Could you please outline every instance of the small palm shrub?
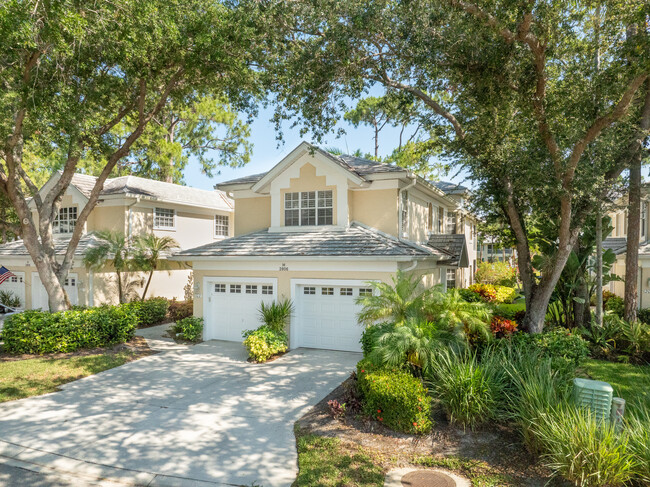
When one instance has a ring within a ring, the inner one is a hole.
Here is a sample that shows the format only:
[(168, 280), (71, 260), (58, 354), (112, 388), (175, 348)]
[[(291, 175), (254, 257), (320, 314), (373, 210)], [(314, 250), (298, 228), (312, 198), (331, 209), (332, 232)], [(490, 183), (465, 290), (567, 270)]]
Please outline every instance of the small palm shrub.
[(362, 360), (357, 366), (358, 388), (362, 398), (363, 408), (364, 413), (394, 430), (408, 433), (423, 434), (428, 432), (431, 428), (431, 401), (426, 389), (420, 381), (404, 370), (397, 368), (378, 368), (367, 360)]
[(399, 272), (392, 279), (392, 284), (380, 282), (369, 282), (368, 286), (373, 289), (372, 295), (358, 297), (356, 302), (363, 307), (358, 316), (358, 321), (365, 325), (372, 325), (381, 321), (389, 321), (400, 324), (410, 318), (421, 318), (423, 305), (430, 291), (422, 288), (419, 277)]
[(446, 349), (437, 354), (428, 374), (432, 392), (439, 400), (450, 422), (458, 424), (465, 428), (475, 429), (480, 426), (496, 419), (500, 416), (504, 395), (504, 391), (507, 385), (507, 377), (501, 363), (495, 360), (491, 360), (486, 357), (479, 363), (476, 355), (472, 353), (453, 354)]
[(247, 330), (243, 332), (244, 344), (248, 351), (250, 359), (258, 363), (265, 362), (275, 355), (286, 352), (288, 348), (288, 335), (282, 330), (277, 330), (267, 325), (263, 325), (255, 330)]
[(194, 342), (198, 342), (202, 340), (203, 324), (203, 319), (201, 318), (190, 316), (191, 317), (186, 317), (175, 322), (173, 326), (173, 330), (176, 335), (182, 339)]
[(380, 323), (378, 324), (370, 325), (366, 326), (362, 334), (360, 341), (364, 358), (368, 356), (375, 348), (381, 336), (388, 332), (393, 332), (396, 326), (394, 323)]
[(0, 308), (4, 309), (2, 305), (12, 308), (16, 309), (21, 307), (21, 301), (19, 297), (10, 291), (2, 290), (4, 291), (0, 291)]
[(620, 343), (621, 348), (635, 360), (640, 360), (650, 354), (650, 326), (640, 321), (630, 322), (622, 321)]
[(259, 312), (261, 320), (265, 325), (276, 331), (283, 331), (285, 328), (294, 310), (294, 306), (290, 300), (283, 300), (285, 301), (274, 302), (268, 305), (263, 302), (261, 303)]

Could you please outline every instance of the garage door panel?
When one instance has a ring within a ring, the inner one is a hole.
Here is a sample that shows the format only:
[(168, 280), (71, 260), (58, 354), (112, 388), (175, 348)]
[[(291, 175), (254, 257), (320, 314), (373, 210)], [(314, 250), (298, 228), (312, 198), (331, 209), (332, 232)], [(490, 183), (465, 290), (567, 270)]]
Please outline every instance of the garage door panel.
[(361, 307), (355, 303), (361, 289), (366, 287), (358, 285), (339, 285), (323, 283), (319, 284), (307, 283), (296, 287), (296, 316), (291, 325), (295, 328), (293, 335), (296, 341), (295, 346), (350, 351), (360, 351), (360, 339), (363, 329), (357, 322), (357, 315)]

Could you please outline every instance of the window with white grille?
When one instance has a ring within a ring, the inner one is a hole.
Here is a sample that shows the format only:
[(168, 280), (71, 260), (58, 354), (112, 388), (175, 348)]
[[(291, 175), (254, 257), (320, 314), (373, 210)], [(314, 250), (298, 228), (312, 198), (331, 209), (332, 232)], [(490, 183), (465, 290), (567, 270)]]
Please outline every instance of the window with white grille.
[(155, 208), (154, 213), (154, 229), (171, 229), (175, 228), (175, 210), (171, 209), (163, 208)]
[(77, 207), (63, 207), (65, 208), (60, 208), (54, 220), (52, 225), (52, 229), (53, 233), (62, 234), (68, 234), (73, 232), (76, 224), (78, 211)]
[(245, 293), (248, 294), (257, 294), (258, 290), (258, 286), (256, 285), (246, 285), (245, 288)]
[(334, 293), (334, 288), (330, 287), (323, 287), (321, 290), (321, 294), (324, 295), (333, 295)]
[(241, 285), (230, 284), (230, 293), (241, 294)]
[(456, 287), (456, 270), (454, 269), (447, 269), (446, 272), (446, 277), (447, 289), (452, 289)]
[(215, 284), (215, 292), (218, 293), (225, 293), (226, 291), (226, 285), (224, 284)]
[(215, 236), (229, 236), (229, 217), (222, 215), (215, 215)]
[(272, 295), (273, 293), (273, 286), (271, 285), (262, 285), (262, 294), (265, 295)]
[(316, 289), (317, 288), (313, 287), (305, 286), (303, 292), (306, 295), (315, 295), (316, 293)]
[(373, 291), (372, 288), (360, 288), (359, 291), (359, 296), (362, 297), (372, 296), (373, 295)]
[(341, 288), (340, 291), (340, 295), (343, 296), (352, 296), (353, 294), (353, 289), (351, 288)]
[(285, 193), (285, 226), (298, 226), (333, 225), (333, 199), (332, 190), (326, 191), (297, 192), (289, 193)]

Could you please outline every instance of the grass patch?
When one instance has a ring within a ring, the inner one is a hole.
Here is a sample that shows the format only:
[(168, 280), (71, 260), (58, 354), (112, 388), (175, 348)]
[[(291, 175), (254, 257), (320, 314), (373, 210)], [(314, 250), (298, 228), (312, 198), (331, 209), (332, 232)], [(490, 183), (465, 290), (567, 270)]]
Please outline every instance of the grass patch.
[(618, 363), (600, 360), (588, 359), (582, 365), (582, 369), (590, 377), (594, 379), (606, 382), (612, 385), (615, 397), (620, 397), (626, 400), (627, 405), (630, 410), (635, 409), (635, 405), (644, 404), (650, 408), (650, 365), (637, 365), (625, 363)]
[(135, 354), (126, 352), (56, 358), (38, 358), (12, 361), (0, 362), (0, 402), (4, 402), (43, 394), (56, 391), (60, 385), (122, 365), (134, 359)]
[(358, 449), (354, 451), (347, 451), (341, 444), (340, 440), (333, 438), (322, 437), (314, 435), (305, 435), (297, 438), (299, 473), (292, 487), (326, 487), (335, 486), (382, 487), (384, 483), (384, 475), (381, 468), (373, 463), (369, 456)]

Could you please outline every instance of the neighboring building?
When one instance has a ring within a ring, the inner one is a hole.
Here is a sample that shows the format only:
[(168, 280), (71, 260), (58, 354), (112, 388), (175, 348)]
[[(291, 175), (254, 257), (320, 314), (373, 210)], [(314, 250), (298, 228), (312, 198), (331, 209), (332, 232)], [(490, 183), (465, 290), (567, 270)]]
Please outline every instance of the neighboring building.
[[(650, 229), (648, 219), (650, 208), (650, 183), (644, 183), (642, 187), (641, 216), (639, 246), (638, 297), (637, 301), (640, 308), (650, 307), (650, 240), (648, 236)], [(627, 241), (627, 197), (620, 199), (614, 210), (610, 211), (609, 215), (613, 229), (609, 237), (603, 241), (603, 248), (612, 250), (617, 255), (617, 260), (612, 269), (613, 273), (624, 279), (625, 275), (625, 260)], [(622, 297), (624, 296), (624, 281), (615, 281), (607, 285), (610, 291)]]
[(178, 252), (173, 258), (191, 263), (194, 270), (195, 294), (195, 315), (205, 318), (204, 339), (242, 341), (242, 331), (259, 326), (259, 302), (287, 298), (293, 301), (295, 308), (289, 331), (291, 348), (306, 347), (358, 351), (362, 329), (357, 323), (357, 298), (372, 292), (367, 281), (389, 281), (399, 269), (421, 275), (424, 285), (446, 284), (453, 279), (458, 285), (458, 268), (469, 268), (470, 262), (466, 240), (466, 219), (459, 224), (459, 202), (434, 185), (402, 168), (350, 156), (335, 156), (306, 143), (302, 143), (268, 172), (221, 183), (217, 186), (234, 199), (236, 216), (233, 238)]
[[(118, 231), (130, 236), (149, 233), (174, 238), (182, 249), (222, 240), (233, 235), (233, 202), (223, 192), (203, 190), (131, 176), (107, 179), (97, 205), (87, 219), (83, 236), (76, 251), (74, 264), (64, 285), (72, 304), (93, 305), (118, 302), (118, 295), (114, 274), (108, 270), (100, 272), (89, 272), (82, 264), (84, 251), (97, 241), (92, 232), (105, 230)], [(25, 309), (48, 309), (47, 295), (34, 265), (21, 240), (0, 245), (0, 263), (16, 275), (0, 285), (0, 290), (8, 290), (19, 296)], [(77, 220), (78, 215), (87, 202), (97, 178), (91, 176), (76, 174), (62, 199), (57, 219), (53, 225), (57, 253), (63, 253)], [(191, 271), (183, 264), (173, 262), (173, 271), (156, 271), (147, 295), (183, 299), (185, 286)], [(45, 193), (60, 175), (56, 174), (40, 191)], [(143, 275), (131, 274), (143, 283)], [(39, 218), (34, 208), (35, 221)], [(141, 285), (136, 291), (142, 293)]]

